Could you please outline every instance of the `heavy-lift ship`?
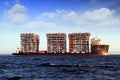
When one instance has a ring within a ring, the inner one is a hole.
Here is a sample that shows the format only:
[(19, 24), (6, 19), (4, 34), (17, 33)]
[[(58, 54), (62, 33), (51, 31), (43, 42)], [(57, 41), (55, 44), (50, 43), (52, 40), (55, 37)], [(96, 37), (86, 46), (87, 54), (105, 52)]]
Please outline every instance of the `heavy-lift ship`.
[[(65, 52), (67, 51), (63, 52), (61, 52), (57, 51), (59, 52), (55, 51), (57, 52), (53, 51), (54, 52), (46, 51), (39, 51), (38, 48), (39, 45), (38, 45), (39, 41), (38, 37), (39, 39), (39, 37), (33, 34), (29, 34), (25, 35), (23, 34), (21, 34), (21, 38), (22, 42), (21, 45), (21, 49), (25, 49), (24, 50), (20, 50), (18, 47), (18, 51), (17, 49), (16, 53), (12, 53), (13, 55), (17, 55), (32, 56), (108, 56), (109, 55), (108, 51), (109, 49), (109, 45), (103, 44), (101, 44), (101, 40), (96, 37), (92, 39), (91, 40), (90, 51), (86, 52), (85, 51), (77, 52), (77, 50), (75, 51)], [(31, 46), (33, 47), (31, 48), (29, 44), (29, 43), (33, 44), (34, 42), (34, 45), (38, 46), (37, 47), (36, 48), (36, 51), (34, 51), (35, 49), (34, 50), (32, 49), (35, 48), (36, 47)], [(32, 42), (31, 43), (30, 42), (30, 38), (31, 40), (30, 36), (32, 35)], [(31, 51), (25, 50), (27, 47), (29, 50), (29, 47)], [(56, 41), (57, 37), (55, 38), (56, 34), (57, 35), (56, 33), (55, 36), (53, 36), (55, 39)], [(33, 39), (33, 35), (35, 36), (34, 41)], [(26, 45), (26, 43), (28, 43), (29, 46), (26, 46)], [(89, 46), (88, 43), (87, 46)], [(28, 37), (27, 39), (26, 36)], [(25, 37), (23, 37), (24, 35)], [(53, 40), (52, 38), (51, 40)], [(27, 42), (25, 41), (29, 41)], [(80, 51), (79, 49), (78, 51)], [(51, 35), (50, 36), (51, 38)], [(73, 35), (72, 36), (73, 38)]]

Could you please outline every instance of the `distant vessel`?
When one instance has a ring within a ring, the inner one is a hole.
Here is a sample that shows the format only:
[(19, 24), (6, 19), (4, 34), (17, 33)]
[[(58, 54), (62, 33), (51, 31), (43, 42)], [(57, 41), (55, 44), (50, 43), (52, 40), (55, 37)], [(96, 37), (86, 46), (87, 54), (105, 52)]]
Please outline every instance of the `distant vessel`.
[(32, 33), (25, 33), (21, 34), (21, 51), (18, 47), (16, 53), (12, 53), (13, 55), (17, 55), (32, 56), (107, 56), (109, 55), (108, 51), (109, 49), (109, 45), (103, 44), (101, 44), (101, 40), (96, 37), (92, 39), (91, 40), (91, 50), (89, 47), (89, 39), (90, 33), (75, 33), (69, 34), (69, 52), (66, 52), (66, 34), (62, 33), (53, 33), (47, 34), (47, 41), (48, 47), (47, 45), (48, 50), (46, 51), (39, 51), (39, 36)]

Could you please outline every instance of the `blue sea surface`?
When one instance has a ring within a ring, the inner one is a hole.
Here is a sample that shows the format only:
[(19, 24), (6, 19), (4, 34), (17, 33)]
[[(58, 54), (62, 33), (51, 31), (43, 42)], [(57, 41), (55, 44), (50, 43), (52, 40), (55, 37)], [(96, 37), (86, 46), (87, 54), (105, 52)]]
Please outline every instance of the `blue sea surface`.
[(0, 55), (0, 80), (119, 80), (120, 78), (120, 55), (112, 55), (104, 57), (84, 57), (76, 56), (78, 57), (72, 56), (35, 56), (24, 56), (6, 55)]

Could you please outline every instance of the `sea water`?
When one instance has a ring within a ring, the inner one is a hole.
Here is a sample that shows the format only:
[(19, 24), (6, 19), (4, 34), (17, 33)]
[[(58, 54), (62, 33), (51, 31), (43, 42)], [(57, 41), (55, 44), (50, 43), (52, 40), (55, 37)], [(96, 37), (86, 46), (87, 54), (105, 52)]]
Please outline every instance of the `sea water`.
[(120, 55), (112, 55), (104, 57), (91, 57), (69, 56), (24, 56), (6, 55), (0, 55), (0, 80), (119, 80), (120, 78)]

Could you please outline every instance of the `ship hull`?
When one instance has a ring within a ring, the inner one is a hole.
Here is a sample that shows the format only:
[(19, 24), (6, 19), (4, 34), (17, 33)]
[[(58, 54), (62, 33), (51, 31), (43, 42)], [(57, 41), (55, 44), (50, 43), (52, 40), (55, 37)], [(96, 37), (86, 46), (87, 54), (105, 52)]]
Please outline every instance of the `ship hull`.
[(109, 54), (107, 53), (13, 53), (11, 54), (16, 55), (29, 56), (109, 56)]

